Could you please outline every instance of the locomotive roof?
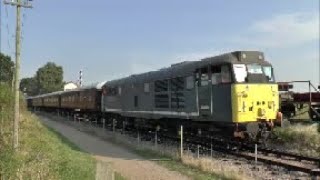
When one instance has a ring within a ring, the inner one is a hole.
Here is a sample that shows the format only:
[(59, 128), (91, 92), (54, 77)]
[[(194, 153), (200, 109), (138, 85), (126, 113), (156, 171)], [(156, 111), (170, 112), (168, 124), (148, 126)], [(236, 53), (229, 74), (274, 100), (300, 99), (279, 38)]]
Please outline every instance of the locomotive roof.
[(145, 73), (132, 75), (124, 78), (108, 81), (105, 85), (111, 86), (115, 86), (130, 83), (134, 84), (135, 83), (150, 81), (153, 81), (161, 79), (169, 79), (174, 76), (175, 77), (183, 77), (195, 71), (193, 70), (209, 65), (215, 65), (227, 63), (231, 63), (233, 64), (240, 63), (244, 64), (253, 63), (258, 63), (262, 65), (271, 65), (270, 63), (264, 60), (264, 53), (257, 51), (236, 51), (228, 53), (212, 57), (205, 58), (198, 61), (185, 61), (180, 63), (174, 64), (169, 67), (160, 69), (161, 70), (147, 72)]

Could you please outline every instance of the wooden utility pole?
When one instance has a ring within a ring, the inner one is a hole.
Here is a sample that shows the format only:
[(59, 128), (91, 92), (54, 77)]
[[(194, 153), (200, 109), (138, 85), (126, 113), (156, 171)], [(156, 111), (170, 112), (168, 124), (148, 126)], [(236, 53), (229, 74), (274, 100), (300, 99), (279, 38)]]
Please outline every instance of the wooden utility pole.
[(16, 11), (16, 39), (15, 66), (15, 73), (14, 89), (15, 93), (14, 110), (13, 140), (13, 147), (17, 152), (19, 145), (19, 127), (20, 111), (19, 106), (20, 108), (19, 101), (19, 89), (20, 79), (19, 75), (20, 67), (20, 62), (21, 42), (21, 7), (28, 8), (32, 8), (32, 7), (29, 2), (30, 1), (13, 0), (11, 1), (4, 1), (4, 4), (9, 5), (16, 6), (17, 10)]

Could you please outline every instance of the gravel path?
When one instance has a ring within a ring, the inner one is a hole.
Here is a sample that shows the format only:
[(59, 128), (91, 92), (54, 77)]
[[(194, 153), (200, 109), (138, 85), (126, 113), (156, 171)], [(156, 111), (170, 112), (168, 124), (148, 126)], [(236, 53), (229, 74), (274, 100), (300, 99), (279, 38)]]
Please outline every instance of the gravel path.
[[(82, 149), (87, 152), (92, 154), (98, 161), (97, 166), (97, 172), (96, 179), (104, 179), (108, 166), (103, 164), (107, 164), (111, 163), (113, 169), (118, 172), (127, 179), (138, 180), (168, 180), (191, 179), (177, 172), (169, 170), (159, 165), (154, 162), (146, 160), (131, 152), (123, 148), (108, 142), (102, 140), (98, 138), (87, 134), (65, 124), (54, 121), (44, 117), (40, 117), (43, 123), (59, 132), (60, 133)], [(102, 170), (106, 167), (106, 171)]]

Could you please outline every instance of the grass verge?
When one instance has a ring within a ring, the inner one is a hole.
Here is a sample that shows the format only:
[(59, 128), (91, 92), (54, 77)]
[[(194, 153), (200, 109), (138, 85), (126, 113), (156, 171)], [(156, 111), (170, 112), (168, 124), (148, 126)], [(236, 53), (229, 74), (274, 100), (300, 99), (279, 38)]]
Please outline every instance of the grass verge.
[(10, 89), (4, 87), (0, 87), (0, 104), (2, 107), (2, 111), (0, 111), (0, 161), (0, 179), (14, 180), (17, 179), (30, 179), (71, 180), (76, 179), (87, 180), (91, 180), (95, 179), (95, 175), (96, 163), (94, 158), (90, 155), (80, 150), (77, 146), (73, 144), (54, 130), (46, 127), (37, 119), (37, 117), (26, 111), (24, 105), (20, 108), (21, 110), (19, 142), (19, 148), (17, 152), (13, 151), (12, 146), (12, 104), (11, 100)]
[(278, 138), (271, 143), (275, 144), (280, 147), (302, 155), (317, 157), (320, 157), (320, 134), (318, 130), (318, 129), (320, 125), (316, 124), (310, 125), (306, 125), (296, 124), (298, 125), (294, 125), (284, 128), (276, 128), (274, 132)]

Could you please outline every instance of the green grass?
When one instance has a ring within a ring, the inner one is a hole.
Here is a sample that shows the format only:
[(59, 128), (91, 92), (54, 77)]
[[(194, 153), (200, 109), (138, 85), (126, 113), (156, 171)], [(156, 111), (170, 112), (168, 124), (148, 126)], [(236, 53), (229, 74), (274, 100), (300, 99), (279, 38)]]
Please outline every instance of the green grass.
[(52, 129), (46, 127), (33, 115), (25, 110), (24, 104), (22, 101), (21, 112), (19, 139), (19, 148), (17, 152), (12, 150), (12, 103), (9, 97), (11, 98), (11, 92), (8, 88), (0, 86), (0, 105), (6, 108), (0, 114), (0, 125), (1, 129), (0, 142), (0, 179), (6, 179), (10, 180), (21, 179), (26, 179), (71, 180), (95, 180), (96, 164), (95, 159), (89, 154), (80, 150), (77, 146), (72, 143), (67, 139)]
[(122, 175), (117, 172), (115, 172), (115, 180), (125, 180), (125, 179)]
[(22, 125), (21, 138), (21, 146), (20, 150), (21, 162), (20, 168), (25, 179), (32, 178), (36, 172), (36, 174), (42, 174), (44, 179), (63, 179), (68, 180), (79, 179), (88, 180), (95, 179), (95, 174), (96, 162), (92, 156), (82, 151), (75, 145), (54, 130), (46, 127), (40, 123), (35, 116), (26, 113), (24, 114), (25, 120), (20, 124)]

